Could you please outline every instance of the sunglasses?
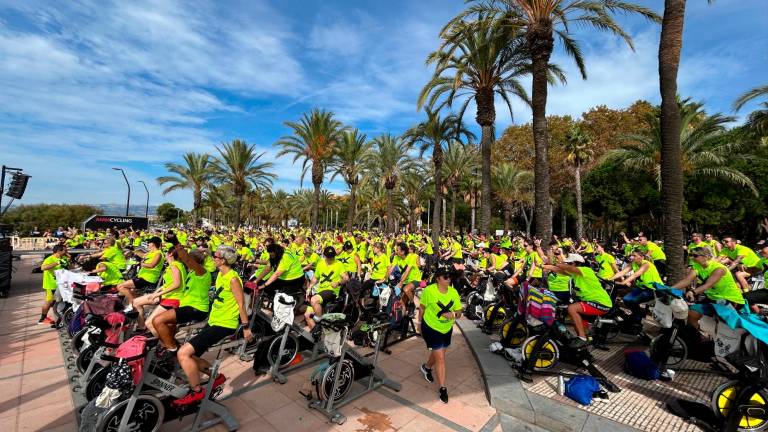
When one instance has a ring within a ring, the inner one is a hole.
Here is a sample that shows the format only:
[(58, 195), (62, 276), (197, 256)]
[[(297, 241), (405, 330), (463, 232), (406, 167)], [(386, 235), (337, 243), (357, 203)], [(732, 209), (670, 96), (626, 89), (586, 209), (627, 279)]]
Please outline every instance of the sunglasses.
[(447, 275), (440, 275), (438, 276), (437, 277), (437, 278), (448, 279), (449, 279), (451, 278)]

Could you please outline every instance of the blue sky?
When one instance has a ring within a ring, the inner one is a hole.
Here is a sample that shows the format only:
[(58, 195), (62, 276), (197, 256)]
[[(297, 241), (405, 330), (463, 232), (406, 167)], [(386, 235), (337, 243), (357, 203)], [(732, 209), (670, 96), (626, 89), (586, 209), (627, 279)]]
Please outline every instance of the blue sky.
[[(386, 132), (398, 134), (421, 118), (414, 105), (417, 94), (431, 73), (423, 60), (437, 45), (439, 28), (465, 6), (463, 0), (319, 1), (167, 1), (143, 2), (0, 0), (0, 163), (23, 168), (32, 177), (23, 203), (52, 202), (79, 203), (121, 203), (124, 198), (124, 180), (111, 166), (125, 167), (140, 202), (144, 201), (138, 179), (150, 184), (152, 205), (170, 201), (186, 209), (192, 204), (189, 192), (162, 195), (153, 179), (164, 174), (163, 162), (179, 160), (184, 151), (213, 152), (216, 144), (239, 137), (259, 146), (280, 176), (274, 187), (290, 190), (298, 187), (299, 168), (286, 158), (276, 159), (272, 144), (288, 131), (282, 122), (297, 119), (313, 106), (333, 110), (342, 121), (358, 127), (370, 137)], [(710, 7), (703, 1), (689, 1), (680, 76), (680, 93), (705, 102), (708, 111), (730, 113), (731, 102), (745, 90), (765, 83), (768, 76), (768, 4), (763, 0), (718, 0)], [(576, 115), (597, 104), (621, 108), (639, 98), (658, 102), (657, 61), (659, 27), (633, 17), (618, 17), (635, 41), (635, 53), (616, 38), (587, 29), (572, 29), (585, 51), (589, 80), (583, 81), (559, 52), (553, 58), (568, 71), (569, 85), (551, 88), (547, 113)], [(515, 123), (530, 122), (530, 111), (518, 102), (513, 106)], [(511, 124), (511, 116), (497, 105), (498, 131)], [(661, 12), (661, 0), (642, 0), (642, 4)], [(327, 188), (342, 192), (345, 187), (336, 181)], [(465, 121), (474, 124), (474, 112), (469, 110)]]

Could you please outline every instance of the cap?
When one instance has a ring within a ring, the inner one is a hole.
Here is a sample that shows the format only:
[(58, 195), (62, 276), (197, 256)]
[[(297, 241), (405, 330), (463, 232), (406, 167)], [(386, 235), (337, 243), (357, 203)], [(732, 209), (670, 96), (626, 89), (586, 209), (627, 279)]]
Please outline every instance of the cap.
[(323, 250), (323, 255), (328, 258), (335, 258), (336, 256), (336, 250), (331, 246), (326, 246)]
[(572, 263), (576, 262), (583, 263), (585, 262), (584, 258), (581, 255), (572, 253), (570, 254), (568, 254), (568, 255), (564, 260), (565, 263)]
[(442, 267), (442, 266), (437, 268), (434, 275), (435, 277), (449, 275), (451, 274), (450, 270), (446, 267)]

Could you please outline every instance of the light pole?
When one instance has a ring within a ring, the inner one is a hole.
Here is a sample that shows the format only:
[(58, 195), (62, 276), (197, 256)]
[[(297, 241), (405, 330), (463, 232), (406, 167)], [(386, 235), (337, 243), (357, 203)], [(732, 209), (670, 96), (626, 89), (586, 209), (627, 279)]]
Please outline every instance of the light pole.
[(180, 208), (176, 208), (177, 212), (177, 225), (176, 223), (177, 227), (178, 227), (180, 219), (180, 213), (181, 209)]
[(149, 198), (149, 192), (147, 186), (145, 182), (141, 180), (137, 181), (142, 184), (144, 184), (143, 185), (145, 189), (147, 198), (146, 201), (145, 214), (145, 218), (148, 218), (148, 214)]
[(126, 212), (125, 216), (129, 216), (130, 197), (131, 189), (126, 175), (123, 169), (119, 168), (111, 168), (114, 170), (120, 171), (122, 174), (125, 180), (128, 189), (128, 193), (126, 207)]

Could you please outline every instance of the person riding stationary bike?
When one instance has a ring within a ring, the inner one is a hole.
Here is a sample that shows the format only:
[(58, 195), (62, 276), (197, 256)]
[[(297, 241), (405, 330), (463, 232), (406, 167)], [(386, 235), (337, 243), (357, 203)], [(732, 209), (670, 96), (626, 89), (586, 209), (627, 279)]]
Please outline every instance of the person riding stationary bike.
[(561, 262), (554, 265), (544, 265), (545, 270), (572, 277), (574, 288), (574, 294), (578, 301), (568, 305), (568, 313), (574, 325), (578, 338), (573, 340), (570, 344), (572, 348), (581, 348), (587, 345), (587, 339), (582, 316), (601, 316), (608, 312), (612, 306), (610, 295), (606, 292), (592, 268), (582, 265), (586, 262), (580, 254), (569, 254)]
[[(156, 335), (156, 333), (151, 323), (153, 318), (164, 311), (177, 308), (185, 290), (186, 268), (181, 262), (177, 260), (178, 254), (177, 250), (171, 249), (165, 255), (168, 265), (162, 275), (163, 283), (158, 289), (151, 293), (136, 298), (133, 302), (134, 309), (138, 311), (137, 322), (138, 323), (137, 330), (141, 331), (145, 330), (145, 322), (147, 330)], [(146, 319), (144, 317), (144, 309), (146, 305), (158, 305)]]
[[(698, 322), (703, 315), (713, 316), (715, 312), (712, 303), (722, 303), (729, 304), (738, 310), (746, 302), (733, 276), (726, 266), (714, 259), (708, 247), (693, 248), (689, 253), (693, 260), (693, 264), (687, 276), (671, 287), (686, 290), (686, 298), (691, 302), (697, 301), (697, 296), (704, 293), (706, 299), (690, 306), (688, 314), (688, 324), (698, 329)], [(693, 284), (698, 280), (704, 281), (694, 289)]]
[[(211, 364), (202, 358), (203, 354), (211, 347), (223, 339), (236, 333), (239, 328), (243, 328), (243, 334), (247, 341), (251, 341), (253, 336), (248, 326), (249, 320), (245, 306), (242, 282), (236, 271), (231, 266), (238, 260), (238, 255), (233, 247), (221, 245), (213, 255), (219, 272), (216, 281), (216, 296), (213, 302), (207, 325), (203, 329), (180, 348), (177, 355), (179, 363), (188, 379), (190, 390), (188, 395), (173, 402), (173, 405), (179, 407), (198, 402), (205, 397), (205, 390), (200, 384), (200, 372), (207, 374), (211, 369)], [(227, 379), (222, 373), (215, 377), (208, 377), (214, 379), (214, 388), (222, 385)]]
[(196, 248), (189, 252), (180, 244), (175, 236), (171, 234), (166, 236), (166, 240), (173, 245), (171, 250), (177, 253), (180, 261), (186, 265), (188, 270), (181, 299), (178, 308), (165, 310), (151, 320), (151, 324), (155, 331), (163, 347), (170, 353), (175, 353), (178, 348), (174, 335), (176, 331), (176, 324), (202, 321), (207, 319), (210, 307), (209, 292), (211, 285), (211, 273), (203, 267), (206, 256), (203, 250)]
[(318, 262), (311, 285), (317, 284), (316, 292), (310, 299), (310, 306), (306, 308), (304, 315), (307, 324), (310, 329), (314, 328), (316, 323), (312, 316), (321, 317), (323, 313), (323, 304), (327, 304), (334, 301), (338, 297), (341, 285), (349, 282), (349, 277), (344, 265), (336, 259), (336, 252), (333, 247), (327, 246), (323, 252), (323, 259)]
[(136, 296), (136, 291), (154, 287), (160, 277), (163, 266), (163, 254), (161, 250), (162, 240), (156, 236), (149, 239), (147, 252), (136, 251), (135, 254), (142, 258), (139, 271), (136, 278), (123, 282), (117, 286), (118, 292), (125, 297), (128, 306), (126, 312), (133, 310), (133, 301)]
[(392, 272), (395, 266), (398, 268), (401, 276), (396, 285), (396, 289), (401, 289), (403, 302), (410, 311), (413, 306), (414, 291), (416, 286), (421, 280), (422, 274), (418, 262), (418, 256), (414, 253), (410, 253), (409, 248), (405, 243), (398, 243), (395, 247), (395, 257), (392, 262), (392, 266), (388, 272), (387, 279)]
[(753, 275), (759, 273), (763, 268), (761, 261), (755, 252), (751, 249), (738, 243), (733, 236), (727, 236), (723, 238), (723, 247), (720, 252), (721, 258), (728, 266), (729, 270), (734, 271), (734, 275), (743, 292), (748, 292), (750, 289), (747, 279)]
[[(653, 262), (647, 260), (644, 254), (640, 250), (634, 249), (629, 257), (631, 265), (626, 267), (614, 275), (610, 280), (618, 280), (624, 278), (620, 283), (630, 288), (634, 282), (636, 286), (623, 297), (623, 302), (631, 311), (630, 324), (632, 325), (631, 332), (640, 336), (645, 336), (642, 331), (642, 321), (644, 314), (641, 305), (654, 299), (654, 283), (663, 283), (663, 282)], [(633, 272), (631, 276), (626, 276), (630, 271)]]

